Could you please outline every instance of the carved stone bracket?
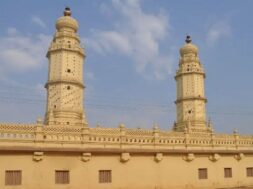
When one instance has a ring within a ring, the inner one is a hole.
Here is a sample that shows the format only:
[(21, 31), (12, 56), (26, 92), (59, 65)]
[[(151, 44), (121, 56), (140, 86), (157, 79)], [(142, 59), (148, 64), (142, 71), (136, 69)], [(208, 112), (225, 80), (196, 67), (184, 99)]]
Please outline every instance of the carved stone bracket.
[(33, 160), (37, 162), (44, 160), (43, 159), (44, 152), (34, 152), (33, 156)]
[(81, 159), (83, 162), (87, 162), (91, 160), (91, 153), (82, 153)]
[(131, 157), (129, 153), (122, 153), (120, 159), (120, 161), (124, 163), (130, 160)]
[(245, 157), (243, 153), (238, 153), (240, 154), (236, 154), (234, 157), (235, 159), (239, 161), (240, 160), (241, 160)]
[(214, 162), (218, 161), (221, 157), (219, 154), (215, 153), (216, 154), (213, 154), (209, 156), (209, 160)]
[(185, 156), (183, 156), (183, 158), (184, 160), (189, 162), (194, 160), (195, 159), (195, 155), (193, 153), (189, 153)]
[(163, 153), (156, 153), (155, 157), (154, 158), (155, 161), (158, 162), (162, 161), (163, 159)]

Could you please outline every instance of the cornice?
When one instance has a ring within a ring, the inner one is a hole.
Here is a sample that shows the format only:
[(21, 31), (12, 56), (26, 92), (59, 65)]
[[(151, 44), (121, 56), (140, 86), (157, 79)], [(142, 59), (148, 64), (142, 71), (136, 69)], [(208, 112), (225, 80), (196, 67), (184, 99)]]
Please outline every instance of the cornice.
[(62, 79), (60, 80), (52, 80), (48, 81), (45, 85), (45, 88), (48, 88), (49, 85), (58, 84), (62, 84), (60, 83), (67, 84), (71, 84), (76, 85), (82, 88), (86, 88), (85, 87), (82, 82), (71, 80), (64, 79), (66, 80)]
[(175, 101), (175, 104), (179, 103), (183, 101), (188, 101), (197, 100), (201, 100), (205, 102), (207, 102), (207, 99), (204, 97), (196, 97), (190, 96), (192, 97), (186, 97), (178, 99)]
[(189, 72), (179, 72), (175, 75), (174, 79), (175, 78), (176, 81), (178, 77), (185, 75), (194, 74), (203, 75), (204, 79), (206, 76), (204, 72), (191, 71), (187, 71)]
[(82, 153), (103, 154), (116, 154), (127, 153), (125, 152), (132, 154), (146, 154), (146, 155), (150, 154), (161, 153), (170, 155), (185, 154), (191, 153), (200, 155), (211, 154), (219, 154), (226, 155), (243, 153), (244, 154), (253, 154), (253, 149), (240, 150), (234, 149), (236, 150), (230, 149), (145, 149), (127, 148), (121, 149), (123, 148), (104, 148), (78, 147), (46, 147), (42, 147), (32, 146), (34, 147), (26, 146), (16, 146), (12, 145), (14, 146), (0, 146), (0, 152), (2, 153), (6, 152), (7, 153), (18, 153), (25, 152), (23, 153), (36, 152), (61, 153)]
[(53, 52), (62, 51), (69, 51), (76, 52), (82, 56), (85, 57), (85, 54), (84, 49), (83, 49), (79, 47), (75, 47), (72, 45), (73, 46), (66, 45), (60, 44), (62, 45), (56, 44), (52, 46), (48, 49), (47, 55), (46, 53), (46, 57), (49, 57), (49, 54)]

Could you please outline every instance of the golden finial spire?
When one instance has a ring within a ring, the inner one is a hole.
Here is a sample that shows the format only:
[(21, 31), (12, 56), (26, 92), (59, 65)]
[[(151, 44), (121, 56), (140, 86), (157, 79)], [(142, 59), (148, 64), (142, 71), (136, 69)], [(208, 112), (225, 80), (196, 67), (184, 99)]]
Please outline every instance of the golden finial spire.
[(71, 11), (69, 7), (67, 6), (66, 5), (64, 12), (64, 16), (71, 16)]
[(187, 34), (185, 42), (187, 43), (191, 43), (192, 40), (190, 36), (188, 35)]

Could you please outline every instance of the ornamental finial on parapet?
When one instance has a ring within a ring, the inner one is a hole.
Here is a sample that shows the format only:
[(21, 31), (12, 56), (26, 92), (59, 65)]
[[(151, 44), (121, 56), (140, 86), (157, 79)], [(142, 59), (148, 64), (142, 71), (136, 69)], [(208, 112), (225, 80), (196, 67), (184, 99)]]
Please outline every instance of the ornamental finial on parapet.
[(213, 128), (212, 122), (210, 118), (209, 117), (208, 124), (207, 125), (209, 130), (211, 131)]
[(236, 129), (234, 129), (233, 132), (233, 134), (237, 135), (238, 134), (238, 130)]
[(38, 125), (42, 125), (43, 122), (41, 117), (38, 117), (36, 121), (36, 122)]
[(159, 129), (158, 125), (156, 124), (158, 123), (154, 123), (153, 128), (154, 131), (158, 131)]
[(124, 129), (125, 127), (124, 123), (120, 123), (119, 126), (120, 129)]

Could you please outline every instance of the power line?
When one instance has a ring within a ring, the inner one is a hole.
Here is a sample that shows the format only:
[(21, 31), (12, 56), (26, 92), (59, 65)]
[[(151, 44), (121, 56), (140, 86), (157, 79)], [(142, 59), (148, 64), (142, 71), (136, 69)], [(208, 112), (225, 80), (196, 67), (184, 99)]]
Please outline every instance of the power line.
[[(108, 110), (108, 109), (124, 111), (128, 112), (133, 111), (140, 111), (152, 113), (164, 113), (175, 112), (175, 106), (170, 104), (169, 102), (161, 103), (157, 104), (153, 103), (144, 103), (137, 99), (122, 98), (122, 96), (113, 96), (91, 95), (86, 95), (86, 101), (84, 105), (89, 108), (101, 110)], [(7, 87), (0, 90), (0, 102), (14, 103), (27, 104), (46, 104), (46, 97), (42, 94), (37, 94), (37, 90), (30, 88), (30, 91), (27, 91), (27, 87), (16, 88), (12, 87)], [(211, 110), (213, 111), (208, 111), (208, 115), (232, 116), (253, 116), (253, 112), (242, 112), (239, 110), (227, 112), (217, 111)], [(249, 107), (247, 108), (253, 109)], [(7, 90), (12, 89), (14, 90)], [(33, 93), (30, 92), (33, 91)]]
[[(93, 109), (106, 110), (110, 109), (115, 110), (119, 110), (128, 112), (133, 111), (139, 111), (153, 113), (151, 112), (158, 113), (165, 113), (174, 112), (175, 108), (171, 108), (164, 106), (166, 105), (150, 104), (137, 104), (133, 105), (127, 104), (107, 104), (109, 103), (103, 104), (99, 104), (90, 102), (86, 102), (88, 103), (85, 103), (85, 107), (91, 108)], [(37, 98), (38, 99), (30, 98), (24, 98), (18, 97), (6, 96), (0, 95), (0, 102), (16, 103), (31, 104), (44, 104), (45, 100)], [(253, 112), (227, 112), (213, 111), (209, 111), (208, 114), (211, 115), (232, 116), (253, 116)]]

